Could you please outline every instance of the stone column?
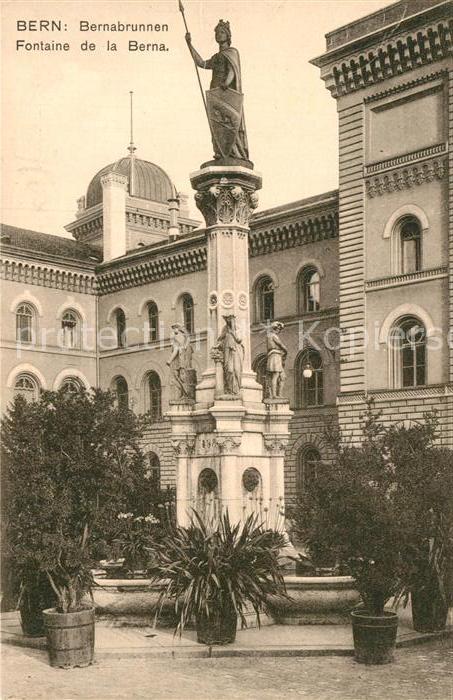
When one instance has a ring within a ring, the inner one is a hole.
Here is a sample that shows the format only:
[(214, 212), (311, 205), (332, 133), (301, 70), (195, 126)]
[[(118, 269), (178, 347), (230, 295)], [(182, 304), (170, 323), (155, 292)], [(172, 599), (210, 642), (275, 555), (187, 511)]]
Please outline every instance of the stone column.
[(225, 324), (223, 317), (227, 315), (235, 316), (237, 329), (242, 337), (244, 352), (242, 387), (242, 400), (256, 402), (260, 400), (254, 374), (251, 370), (248, 245), (249, 219), (258, 202), (256, 191), (261, 188), (261, 176), (250, 169), (239, 165), (221, 166), (209, 165), (191, 175), (191, 183), (196, 191), (195, 200), (206, 221), (208, 256), (208, 324), (207, 367), (197, 391), (197, 404), (206, 407), (214, 403), (215, 365), (211, 352)]

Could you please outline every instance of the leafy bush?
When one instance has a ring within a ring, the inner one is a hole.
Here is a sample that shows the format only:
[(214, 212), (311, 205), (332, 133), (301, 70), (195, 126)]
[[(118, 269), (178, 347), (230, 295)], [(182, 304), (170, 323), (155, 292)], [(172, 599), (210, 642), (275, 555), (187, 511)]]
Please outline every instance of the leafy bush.
[(286, 590), (278, 559), (280, 551), (286, 543), (285, 537), (276, 531), (263, 529), (252, 514), (243, 524), (230, 524), (228, 513), (223, 515), (217, 526), (206, 525), (195, 510), (189, 528), (179, 527), (171, 528), (155, 550), (156, 561), (149, 571), (152, 580), (162, 584), (158, 610), (168, 598), (174, 600), (175, 610), (178, 620), (177, 630), (181, 632), (190, 619), (200, 620), (204, 616), (209, 618), (219, 611), (232, 611), (241, 618), (242, 625), (246, 625), (245, 611), (247, 605), (251, 605), (260, 624), (260, 612), (267, 609), (267, 597), (272, 594), (281, 594)]
[(140, 446), (143, 425), (132, 412), (118, 409), (112, 394), (98, 390), (69, 393), (63, 389), (58, 392), (44, 392), (38, 402), (27, 404), (21, 396), (17, 397), (3, 422), (2, 441), (4, 464), (5, 509), (3, 523), (7, 561), (14, 571), (16, 581), (27, 582), (44, 572), (58, 597), (58, 609), (63, 612), (78, 610), (82, 597), (93, 585), (91, 573), (99, 541), (108, 541), (117, 523), (117, 514), (126, 508), (129, 494), (138, 490), (144, 479), (146, 464)]

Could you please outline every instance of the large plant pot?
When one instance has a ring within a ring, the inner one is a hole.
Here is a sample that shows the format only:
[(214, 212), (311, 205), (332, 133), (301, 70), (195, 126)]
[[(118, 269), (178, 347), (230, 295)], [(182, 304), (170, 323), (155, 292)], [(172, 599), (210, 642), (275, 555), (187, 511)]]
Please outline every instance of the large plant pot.
[(235, 612), (231, 610), (213, 609), (208, 618), (206, 614), (199, 615), (196, 620), (197, 636), (197, 641), (202, 644), (213, 645), (225, 645), (234, 642), (236, 637), (237, 621), (237, 616)]
[(411, 592), (412, 617), (414, 630), (421, 632), (433, 632), (445, 629), (448, 615), (448, 607), (446, 602), (442, 597), (437, 587), (434, 589), (426, 586), (426, 588), (415, 590)]
[(351, 612), (355, 656), (355, 660), (360, 663), (367, 664), (384, 664), (389, 663), (393, 660), (393, 656), (396, 640), (398, 620), (396, 612), (386, 611), (380, 616), (374, 615), (363, 609), (359, 609)]
[(77, 612), (65, 613), (59, 613), (54, 608), (43, 611), (45, 624), (50, 665), (63, 668), (82, 667), (90, 665), (94, 659), (95, 615), (94, 606)]
[(49, 584), (45, 584), (27, 588), (22, 597), (19, 607), (22, 631), (24, 635), (34, 637), (45, 636), (45, 627), (43, 615), (43, 611), (55, 604), (55, 596)]

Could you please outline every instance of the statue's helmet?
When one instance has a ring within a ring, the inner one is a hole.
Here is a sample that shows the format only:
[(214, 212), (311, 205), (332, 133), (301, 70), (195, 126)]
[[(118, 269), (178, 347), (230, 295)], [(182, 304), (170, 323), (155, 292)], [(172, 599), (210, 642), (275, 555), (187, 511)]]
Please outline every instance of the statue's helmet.
[(231, 34), (230, 23), (227, 21), (223, 21), (221, 18), (215, 28), (215, 33), (217, 36), (217, 31), (222, 29), (225, 33), (227, 37), (227, 41), (230, 46), (231, 44)]

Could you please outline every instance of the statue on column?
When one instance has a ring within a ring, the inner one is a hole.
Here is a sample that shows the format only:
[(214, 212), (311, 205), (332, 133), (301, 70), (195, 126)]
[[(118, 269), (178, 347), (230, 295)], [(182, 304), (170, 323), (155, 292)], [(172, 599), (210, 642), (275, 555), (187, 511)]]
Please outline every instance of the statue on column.
[(190, 341), (190, 337), (186, 329), (180, 324), (177, 323), (172, 325), (173, 334), (172, 343), (172, 353), (166, 364), (171, 368), (171, 377), (170, 382), (173, 389), (173, 401), (195, 400), (196, 372), (192, 367), (192, 358), (193, 352)]
[(215, 28), (215, 38), (219, 46), (219, 51), (209, 59), (204, 61), (192, 45), (190, 32), (186, 32), (186, 40), (191, 54), (196, 65), (201, 68), (212, 70), (212, 77), (210, 85), (210, 90), (206, 92), (206, 108), (213, 142), (215, 159), (230, 158), (245, 160), (249, 158), (248, 147), (243, 109), (243, 100), (239, 51), (231, 46), (231, 32), (229, 23), (220, 20)]
[(227, 395), (239, 395), (241, 386), (243, 361), (244, 355), (244, 346), (241, 338), (236, 328), (236, 319), (234, 315), (223, 316), (226, 323), (213, 349), (213, 357), (221, 360), (223, 371), (223, 393)]
[(287, 353), (287, 349), (280, 339), (279, 334), (284, 327), (283, 323), (277, 321), (271, 324), (267, 331), (267, 364), (266, 371), (268, 378), (269, 399), (281, 398), (283, 393), (283, 388), (286, 377), (284, 369)]

